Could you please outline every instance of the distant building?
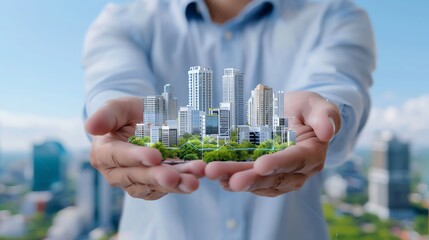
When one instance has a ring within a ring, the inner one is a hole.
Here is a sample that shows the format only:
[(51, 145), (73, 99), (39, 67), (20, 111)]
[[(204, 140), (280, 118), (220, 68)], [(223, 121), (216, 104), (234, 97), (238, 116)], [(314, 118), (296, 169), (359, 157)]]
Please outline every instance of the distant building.
[(265, 141), (272, 139), (273, 135), (273, 133), (272, 129), (266, 126), (254, 127), (253, 127), (246, 125), (241, 125), (239, 126), (235, 126), (235, 130), (237, 131), (238, 142), (241, 143), (244, 141), (248, 141), (252, 143), (257, 145)]
[(224, 68), (224, 74), (222, 78), (223, 82), (223, 102), (230, 103), (231, 119), (231, 126), (240, 125), (245, 125), (245, 113), (244, 94), (243, 73), (240, 72), (240, 70), (232, 68)]
[(25, 216), (21, 214), (12, 215), (8, 210), (1, 210), (0, 213), (0, 237), (6, 239), (17, 239), (15, 238), (23, 239), (26, 233), (28, 226), (28, 222)]
[(281, 126), (288, 127), (288, 119), (284, 117), (282, 117), (274, 116), (273, 119), (273, 126)]
[(284, 110), (284, 92), (282, 91), (277, 91), (273, 93), (273, 116), (276, 117), (283, 118), (285, 117)]
[(250, 127), (249, 137), (249, 141), (254, 144), (258, 145), (263, 142), (269, 140), (273, 138), (273, 133), (272, 129), (267, 126), (262, 126), (258, 127)]
[(366, 205), (367, 210), (377, 215), (381, 218), (408, 219), (414, 216), (408, 200), (410, 192), (410, 153), (409, 144), (399, 141), (392, 132), (383, 132), (373, 144), (373, 158), (372, 165), (369, 171), (369, 201)]
[(166, 111), (164, 98), (161, 96), (148, 96), (143, 98), (143, 110), (144, 108), (143, 117), (143, 123), (147, 124), (150, 123), (156, 126), (162, 126), (164, 122), (166, 119)]
[(206, 67), (199, 66), (195, 66), (190, 68), (188, 72), (188, 88), (189, 92), (188, 97), (189, 102), (188, 105), (194, 107), (196, 110), (201, 111), (208, 113), (210, 108), (212, 108), (212, 104), (213, 98), (212, 94), (213, 90), (212, 91), (213, 79), (213, 72), (210, 68)]
[(210, 114), (219, 116), (218, 117), (218, 134), (223, 137), (229, 136), (230, 130), (232, 125), (231, 124), (231, 110), (230, 112), (231, 107), (231, 103), (227, 102), (229, 103), (221, 102), (219, 108), (213, 109), (210, 112)]
[(162, 144), (168, 147), (177, 146), (178, 142), (178, 132), (177, 128), (175, 128), (168, 126), (162, 126), (162, 131), (161, 129), (162, 135)]
[(37, 213), (46, 213), (48, 209), (50, 203), (52, 203), (53, 196), (52, 192), (48, 191), (34, 191), (26, 193), (23, 199), (21, 207), (21, 213), (25, 216), (30, 217), (28, 216), (32, 216)]
[(165, 86), (164, 84), (164, 93), (163, 91), (162, 96), (164, 99), (165, 103), (166, 113), (165, 120), (176, 120), (178, 116), (178, 102), (177, 98), (173, 96), (173, 88), (170, 84), (166, 84)]
[(83, 161), (80, 165), (78, 181), (78, 185), (76, 197), (76, 205), (80, 213), (83, 228), (82, 230), (87, 233), (94, 229), (94, 228), (101, 227), (105, 229), (117, 229), (122, 209), (123, 195), (123, 191), (118, 188), (111, 187), (102, 175), (90, 165), (89, 161)]
[(237, 132), (238, 143), (241, 143), (245, 141), (250, 141), (250, 126), (246, 125), (241, 125), (237, 126), (234, 126), (234, 127)]
[(142, 138), (145, 136), (144, 132), (145, 134), (144, 130), (145, 124), (141, 124), (143, 123), (139, 124), (136, 124), (135, 136), (141, 138)]
[(201, 132), (201, 116), (203, 112), (197, 110), (193, 107), (191, 106), (187, 106), (185, 107), (180, 107), (179, 114), (178, 122), (178, 126), (179, 136), (184, 136), (182, 135), (186, 133), (193, 134), (200, 134)]
[(161, 142), (162, 140), (162, 127), (160, 126), (151, 126), (150, 129), (150, 143), (154, 143)]
[(341, 177), (347, 183), (345, 191), (346, 189), (346, 194), (350, 195), (355, 194), (366, 194), (367, 192), (367, 177), (362, 173), (363, 167), (355, 161), (351, 160), (352, 161), (347, 161), (343, 163), (343, 164), (336, 168), (336, 171), (337, 175)]
[(52, 190), (53, 185), (57, 183), (57, 184), (62, 183), (65, 185), (66, 177), (66, 151), (62, 144), (56, 141), (47, 141), (41, 144), (37, 144), (33, 146), (33, 172), (32, 191), (48, 191)]
[(265, 86), (261, 84), (258, 84), (255, 89), (251, 91), (251, 96), (248, 101), (248, 123), (252, 126), (272, 126), (273, 122), (273, 91), (271, 87)]
[(216, 136), (219, 132), (219, 120), (218, 115), (202, 115), (201, 128), (201, 133), (203, 137), (207, 135), (212, 135), (216, 134)]
[(292, 142), (296, 143), (296, 132), (290, 129), (288, 129), (286, 133), (287, 135), (287, 142)]

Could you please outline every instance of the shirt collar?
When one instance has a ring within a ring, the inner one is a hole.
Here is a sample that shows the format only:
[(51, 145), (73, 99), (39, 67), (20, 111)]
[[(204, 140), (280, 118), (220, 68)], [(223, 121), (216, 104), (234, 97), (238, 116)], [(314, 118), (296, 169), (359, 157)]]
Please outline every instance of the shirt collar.
[[(279, 0), (254, 0), (248, 4), (242, 11), (234, 20), (239, 21), (248, 20), (249, 18), (254, 19), (260, 18), (274, 12), (278, 12), (278, 9), (281, 5)], [(209, 19), (209, 15), (207, 7), (204, 0), (180, 0), (181, 7), (187, 19)]]

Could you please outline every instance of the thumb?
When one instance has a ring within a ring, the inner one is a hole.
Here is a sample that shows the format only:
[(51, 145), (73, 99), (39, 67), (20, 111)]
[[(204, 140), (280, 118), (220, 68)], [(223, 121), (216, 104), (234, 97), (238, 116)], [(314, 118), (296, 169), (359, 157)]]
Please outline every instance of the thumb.
[(321, 141), (328, 142), (332, 139), (339, 130), (341, 126), (341, 118), (339, 110), (337, 106), (330, 102), (329, 102), (322, 98), (320, 98), (315, 101), (313, 101), (310, 105), (311, 108), (309, 114), (305, 117), (305, 121), (314, 131), (316, 135)]
[(108, 102), (90, 117), (87, 120), (85, 124), (85, 129), (89, 134), (96, 135), (103, 135), (116, 130), (126, 125), (133, 124), (138, 122), (142, 122), (143, 114), (143, 103), (140, 97), (125, 97), (108, 101)]

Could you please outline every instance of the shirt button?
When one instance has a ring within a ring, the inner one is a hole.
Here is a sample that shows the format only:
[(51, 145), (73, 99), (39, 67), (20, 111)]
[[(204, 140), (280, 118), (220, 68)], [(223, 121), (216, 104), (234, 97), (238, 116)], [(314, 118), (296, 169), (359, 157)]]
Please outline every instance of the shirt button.
[(232, 230), (236, 228), (237, 227), (237, 223), (236, 220), (232, 219), (228, 219), (226, 222), (226, 225), (228, 229)]
[(233, 36), (233, 35), (231, 31), (225, 31), (224, 34), (224, 38), (227, 40), (231, 40)]

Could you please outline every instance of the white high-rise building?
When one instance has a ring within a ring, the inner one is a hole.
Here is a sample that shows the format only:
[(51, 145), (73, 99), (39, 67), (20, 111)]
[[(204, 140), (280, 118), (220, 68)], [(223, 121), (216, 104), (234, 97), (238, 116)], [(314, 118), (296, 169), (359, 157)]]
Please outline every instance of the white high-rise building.
[(141, 138), (143, 138), (145, 136), (144, 133), (144, 128), (145, 124), (139, 123), (141, 124), (136, 124), (135, 136)]
[(223, 102), (229, 102), (231, 107), (230, 109), (231, 113), (231, 124), (232, 126), (245, 124), (244, 94), (243, 73), (240, 72), (240, 70), (232, 68), (224, 68), (224, 74), (222, 79), (223, 81)]
[(143, 123), (148, 124), (146, 123), (151, 123), (155, 125), (156, 126), (162, 126), (165, 120), (166, 115), (165, 102), (163, 97), (161, 96), (148, 96), (143, 98)]
[(150, 142), (151, 144), (159, 142), (161, 142), (162, 138), (162, 131), (161, 133), (162, 127), (160, 126), (151, 126), (150, 129)]
[(209, 109), (212, 108), (212, 98), (213, 72), (210, 68), (206, 67), (199, 66), (195, 66), (190, 68), (188, 72), (188, 88), (189, 92), (188, 97), (189, 102), (188, 105), (196, 108), (196, 110), (201, 111), (208, 113)]
[(152, 124), (150, 123), (145, 124), (141, 123), (137, 123), (139, 124), (136, 124), (135, 136), (141, 138), (145, 137), (146, 136), (150, 136), (150, 129)]
[(173, 96), (173, 88), (170, 84), (166, 84), (165, 86), (164, 84), (164, 92), (162, 93), (162, 97), (163, 97), (165, 102), (166, 116), (165, 120), (167, 121), (170, 120), (176, 120), (178, 116), (178, 102), (177, 98)]
[(278, 91), (273, 93), (273, 116), (276, 117), (284, 118), (285, 117), (284, 112), (284, 92), (282, 91)]
[(179, 126), (178, 132), (179, 136), (184, 136), (182, 135), (186, 133), (195, 134), (200, 134), (201, 130), (201, 115), (205, 113), (197, 110), (196, 111), (194, 107), (190, 106), (185, 106), (187, 107), (180, 107), (178, 120), (178, 128)]
[(248, 101), (248, 114), (247, 112), (248, 119), (248, 123), (252, 126), (272, 126), (273, 122), (273, 91), (271, 87), (265, 86), (259, 83), (254, 90), (252, 90), (250, 99)]

